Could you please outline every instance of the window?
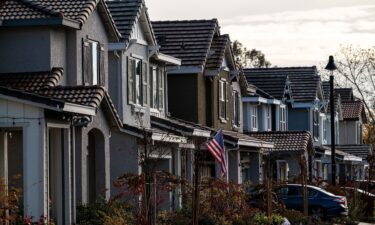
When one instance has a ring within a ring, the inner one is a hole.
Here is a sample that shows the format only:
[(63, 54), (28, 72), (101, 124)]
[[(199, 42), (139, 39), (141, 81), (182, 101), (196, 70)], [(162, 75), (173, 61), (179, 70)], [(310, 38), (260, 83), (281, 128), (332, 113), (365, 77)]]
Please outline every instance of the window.
[(363, 143), (363, 139), (362, 141), (363, 138), (362, 135), (363, 130), (362, 125), (363, 124), (359, 123), (357, 125), (357, 144), (361, 144)]
[(286, 107), (284, 106), (280, 106), (280, 129), (281, 131), (285, 131), (287, 130), (287, 126), (286, 111)]
[(272, 117), (271, 106), (267, 106), (266, 111), (266, 127), (267, 131), (271, 131), (272, 129)]
[(148, 88), (147, 65), (146, 63), (142, 63), (142, 60), (138, 59), (129, 58), (128, 61), (128, 102), (131, 104), (143, 105), (147, 105)]
[(326, 142), (327, 140), (327, 120), (324, 118), (322, 121), (323, 125), (322, 123), (323, 127), (323, 141)]
[(258, 114), (258, 110), (256, 105), (252, 105), (254, 106), (251, 106), (251, 117), (252, 129), (253, 131), (257, 131), (258, 129), (258, 122), (257, 118)]
[(289, 170), (288, 163), (286, 161), (278, 160), (277, 161), (277, 180), (280, 182), (284, 182), (288, 180), (288, 174)]
[(237, 91), (233, 91), (233, 124), (238, 127), (240, 125), (240, 121), (238, 120), (240, 120), (239, 116), (240, 112), (240, 104), (239, 93)]
[(313, 135), (315, 140), (319, 140), (319, 119), (320, 115), (318, 110), (315, 110), (313, 113)]
[(227, 83), (224, 81), (226, 80), (220, 80), (219, 83), (219, 114), (220, 118), (226, 120), (227, 116)]
[(104, 85), (104, 75), (105, 77), (104, 70), (104, 56), (105, 58), (104, 50), (104, 46), (102, 45), (98, 42), (93, 40), (85, 39), (83, 41), (83, 84), (88, 85)]
[(162, 69), (157, 67), (158, 66), (151, 66), (150, 69), (151, 79), (150, 77), (151, 83), (151, 92), (150, 90), (151, 98), (151, 107), (155, 109), (163, 109), (164, 107), (164, 74)]

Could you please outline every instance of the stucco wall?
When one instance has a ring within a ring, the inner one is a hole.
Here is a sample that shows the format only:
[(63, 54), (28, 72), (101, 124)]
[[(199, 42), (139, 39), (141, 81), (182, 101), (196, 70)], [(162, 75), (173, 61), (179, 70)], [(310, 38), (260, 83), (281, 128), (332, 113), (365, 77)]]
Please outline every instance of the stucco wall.
[(96, 171), (96, 176), (98, 180), (97, 185), (97, 189), (101, 195), (108, 199), (110, 196), (110, 139), (112, 133), (103, 111), (99, 109), (96, 116), (94, 117), (92, 122), (86, 127), (82, 128), (76, 128), (76, 167), (77, 175), (76, 173), (77, 195), (77, 202), (85, 203), (89, 200), (87, 198), (88, 193), (87, 186), (87, 162), (88, 148), (89, 144), (88, 139), (89, 132), (94, 129), (99, 130), (104, 137), (104, 149), (100, 149), (99, 156), (101, 157), (97, 157), (95, 162), (98, 167)]
[(19, 28), (0, 28), (0, 73), (11, 72), (21, 72), (44, 71), (50, 70), (52, 65), (51, 60), (51, 53), (50, 49), (51, 43), (51, 39), (50, 30), (47, 28), (36, 27), (30, 28), (25, 27)]

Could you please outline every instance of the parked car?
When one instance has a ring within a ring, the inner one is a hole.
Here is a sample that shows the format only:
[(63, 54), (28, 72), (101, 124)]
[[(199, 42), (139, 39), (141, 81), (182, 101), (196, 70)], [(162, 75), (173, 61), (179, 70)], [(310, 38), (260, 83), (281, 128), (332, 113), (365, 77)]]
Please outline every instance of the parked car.
[[(342, 196), (337, 196), (318, 187), (307, 185), (308, 193), (308, 204), (309, 214), (314, 217), (323, 219), (341, 216), (348, 215), (348, 210), (346, 197)], [(276, 191), (279, 201), (283, 203), (287, 207), (285, 208), (301, 211), (304, 209), (303, 204), (302, 185), (298, 184), (288, 184), (278, 188)]]
[(375, 199), (375, 195), (371, 193), (364, 190), (358, 188), (348, 187), (342, 187), (342, 189), (344, 189), (346, 193), (346, 197), (347, 195), (350, 200), (350, 198), (349, 196), (353, 197), (355, 193), (356, 194), (357, 194), (361, 201), (365, 203), (365, 216), (369, 217), (373, 217), (373, 212)]

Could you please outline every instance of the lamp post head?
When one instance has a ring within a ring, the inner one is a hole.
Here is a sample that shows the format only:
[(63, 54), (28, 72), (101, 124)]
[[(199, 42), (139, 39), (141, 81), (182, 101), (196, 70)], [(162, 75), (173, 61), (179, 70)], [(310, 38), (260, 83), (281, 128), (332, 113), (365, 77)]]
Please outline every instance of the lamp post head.
[(324, 68), (327, 70), (332, 71), (337, 70), (337, 66), (335, 65), (334, 58), (335, 57), (331, 56), (329, 57), (329, 61), (326, 67)]

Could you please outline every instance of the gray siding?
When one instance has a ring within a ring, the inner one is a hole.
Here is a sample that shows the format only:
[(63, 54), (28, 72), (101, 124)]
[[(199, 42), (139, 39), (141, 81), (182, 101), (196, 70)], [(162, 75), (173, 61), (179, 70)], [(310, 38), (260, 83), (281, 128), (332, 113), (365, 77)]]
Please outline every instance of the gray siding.
[(305, 108), (300, 109), (292, 108), (288, 108), (288, 130), (294, 131), (292, 130), (301, 131), (312, 131), (310, 127), (311, 125), (311, 119), (310, 110)]

